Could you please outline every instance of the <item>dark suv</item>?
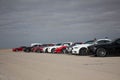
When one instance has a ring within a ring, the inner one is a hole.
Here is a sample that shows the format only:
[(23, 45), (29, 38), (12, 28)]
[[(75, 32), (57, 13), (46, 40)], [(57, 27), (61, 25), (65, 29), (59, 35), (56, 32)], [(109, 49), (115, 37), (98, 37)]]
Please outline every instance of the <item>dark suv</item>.
[(109, 55), (112, 54), (120, 54), (120, 38), (116, 39), (113, 41), (109, 43), (105, 44), (101, 44), (90, 46), (89, 45), (89, 50), (96, 56), (100, 57), (104, 57)]

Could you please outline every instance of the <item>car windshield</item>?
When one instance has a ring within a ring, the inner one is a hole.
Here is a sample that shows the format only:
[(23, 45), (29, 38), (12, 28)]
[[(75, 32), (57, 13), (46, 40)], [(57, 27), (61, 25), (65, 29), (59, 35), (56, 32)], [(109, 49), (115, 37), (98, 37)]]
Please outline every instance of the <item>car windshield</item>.
[(85, 44), (93, 44), (94, 42), (94, 40), (91, 40), (84, 43)]

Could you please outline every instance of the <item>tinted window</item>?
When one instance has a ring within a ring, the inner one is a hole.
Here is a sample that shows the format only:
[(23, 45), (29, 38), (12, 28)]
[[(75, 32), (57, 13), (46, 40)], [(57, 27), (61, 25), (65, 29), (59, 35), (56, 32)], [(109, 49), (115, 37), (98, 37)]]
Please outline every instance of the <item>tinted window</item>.
[(96, 42), (99, 44), (103, 44), (111, 42), (107, 40), (103, 40)]
[(89, 41), (85, 42), (85, 44), (93, 44), (94, 42), (94, 40)]

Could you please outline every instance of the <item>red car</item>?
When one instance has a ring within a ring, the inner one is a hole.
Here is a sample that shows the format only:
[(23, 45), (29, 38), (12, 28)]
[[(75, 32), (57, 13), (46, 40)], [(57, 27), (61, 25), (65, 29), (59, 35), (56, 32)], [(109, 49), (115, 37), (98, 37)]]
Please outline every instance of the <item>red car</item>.
[(19, 51), (23, 51), (26, 47), (24, 46), (20, 46), (22, 47), (14, 48), (11, 50), (15, 52)]
[(56, 48), (54, 52), (57, 53), (66, 53), (66, 48), (69, 46), (62, 46), (57, 48)]
[(35, 52), (42, 53), (42, 46), (37, 46), (32, 48), (32, 52)]

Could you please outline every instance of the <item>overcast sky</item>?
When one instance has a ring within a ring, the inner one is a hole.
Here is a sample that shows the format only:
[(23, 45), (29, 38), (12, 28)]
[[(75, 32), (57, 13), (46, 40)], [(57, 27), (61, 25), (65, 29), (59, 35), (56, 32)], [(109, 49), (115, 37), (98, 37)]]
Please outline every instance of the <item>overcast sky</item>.
[(47, 43), (65, 42), (69, 41), (76, 42), (82, 41), (82, 42), (93, 39), (94, 38), (101, 38), (108, 37), (112, 39), (120, 37), (120, 0), (0, 0), (0, 48), (9, 48), (16, 47), (24, 45), (29, 45), (34, 42)]

